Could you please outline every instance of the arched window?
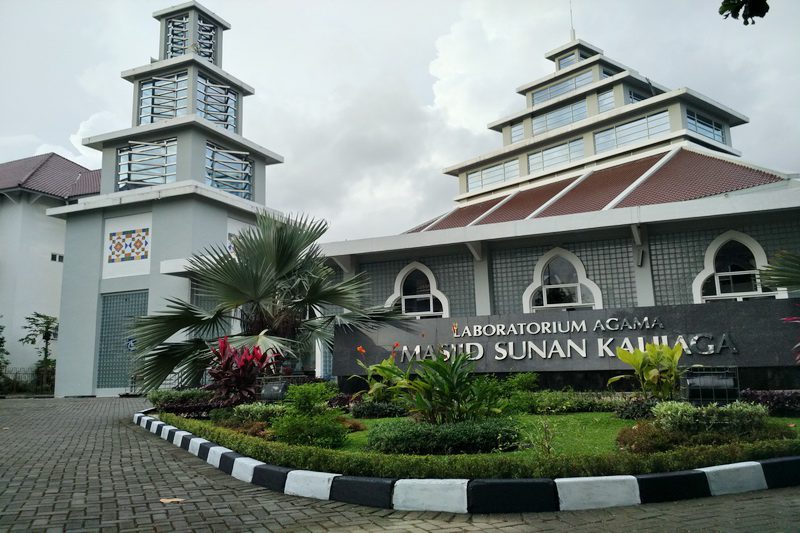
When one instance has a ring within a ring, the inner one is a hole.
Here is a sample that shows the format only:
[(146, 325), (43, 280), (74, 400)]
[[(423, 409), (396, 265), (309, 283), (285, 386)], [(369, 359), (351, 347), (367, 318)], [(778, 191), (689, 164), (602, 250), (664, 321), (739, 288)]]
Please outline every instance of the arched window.
[(756, 298), (787, 298), (786, 290), (775, 291), (760, 284), (759, 269), (767, 265), (766, 255), (759, 243), (747, 235), (736, 231), (729, 231), (718, 237), (711, 243), (706, 251), (704, 262), (705, 268), (694, 280), (692, 289), (695, 303), (734, 299), (740, 301)]
[(435, 277), (429, 268), (418, 262), (413, 262), (402, 269), (396, 277), (394, 293), (387, 300), (384, 306), (389, 307), (399, 304), (401, 312), (406, 315), (420, 318), (435, 317), (449, 317), (449, 303), (445, 295), (437, 289)]
[(556, 248), (543, 256), (537, 264), (534, 270), (534, 281), (525, 291), (523, 295), (523, 312), (532, 312), (537, 309), (548, 308), (571, 308), (582, 307), (598, 309), (602, 307), (602, 297), (599, 287), (586, 277), (585, 269), (579, 258), (566, 250)]

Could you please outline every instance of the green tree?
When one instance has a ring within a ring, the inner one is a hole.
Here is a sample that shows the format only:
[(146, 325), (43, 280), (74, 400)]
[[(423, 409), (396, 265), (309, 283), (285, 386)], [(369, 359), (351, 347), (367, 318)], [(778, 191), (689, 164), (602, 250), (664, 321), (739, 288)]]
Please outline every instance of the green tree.
[(45, 365), (49, 364), (51, 357), (51, 343), (57, 335), (58, 321), (57, 317), (51, 316), (36, 312), (25, 318), (26, 324), (23, 328), (27, 333), (25, 336), (19, 339), (19, 343), (37, 346), (41, 340), (42, 345), (37, 348), (37, 352), (42, 358)]
[(773, 257), (768, 266), (761, 270), (761, 280), (765, 285), (775, 288), (782, 287), (791, 291), (800, 290), (800, 254), (791, 253), (784, 251), (778, 253)]
[(719, 10), (719, 14), (726, 18), (731, 17), (738, 20), (741, 13), (744, 25), (755, 24), (754, 17), (763, 18), (769, 10), (768, 0), (722, 0)]
[[(5, 348), (6, 340), (3, 334), (5, 327), (6, 326), (0, 325), (0, 376), (2, 376), (9, 364), (8, 356), (9, 354), (8, 350)], [(1, 314), (0, 318), (2, 318)]]
[(213, 309), (206, 310), (177, 298), (169, 298), (165, 311), (137, 319), (132, 333), (136, 341), (137, 374), (141, 377), (144, 390), (156, 389), (174, 370), (182, 383), (197, 382), (214, 360), (207, 341), (225, 335), (232, 324), (238, 325), (239, 333), (227, 335), (232, 346), (259, 346), (264, 353), (285, 358), (310, 358), (317, 343), (333, 344), (333, 325), (362, 329), (374, 328), (379, 322), (396, 318), (397, 312), (384, 308), (366, 308), (360, 303), (368, 282), (363, 273), (340, 282), (316, 243), (327, 230), (327, 223), (302, 216), (282, 218), (263, 213), (258, 215), (255, 227), (243, 230), (234, 240), (233, 252), (224, 246), (213, 246), (189, 258), (187, 270), (201, 295), (217, 303)]

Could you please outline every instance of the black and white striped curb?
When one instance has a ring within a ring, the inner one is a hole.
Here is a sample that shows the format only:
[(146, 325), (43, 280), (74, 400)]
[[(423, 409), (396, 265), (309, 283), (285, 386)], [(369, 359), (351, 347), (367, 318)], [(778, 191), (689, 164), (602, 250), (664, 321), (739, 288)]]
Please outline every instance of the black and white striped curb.
[(302, 470), (270, 465), (238, 453), (141, 413), (136, 413), (133, 418), (134, 423), (189, 452), (237, 479), (287, 494), (397, 510), (466, 513), (496, 513), (545, 512), (602, 508), (681, 500), (800, 485), (800, 456), (753, 461), (674, 472), (656, 474), (546, 479), (400, 479), (346, 476), (338, 474)]

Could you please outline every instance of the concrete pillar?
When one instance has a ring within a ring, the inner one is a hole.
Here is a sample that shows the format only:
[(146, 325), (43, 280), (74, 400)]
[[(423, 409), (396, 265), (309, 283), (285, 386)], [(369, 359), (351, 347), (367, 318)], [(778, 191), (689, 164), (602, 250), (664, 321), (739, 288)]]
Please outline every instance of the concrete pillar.
[(646, 226), (632, 225), (631, 228), (633, 236), (632, 244), (634, 277), (636, 290), (637, 306), (655, 306), (655, 300), (652, 270), (650, 259), (649, 240)]

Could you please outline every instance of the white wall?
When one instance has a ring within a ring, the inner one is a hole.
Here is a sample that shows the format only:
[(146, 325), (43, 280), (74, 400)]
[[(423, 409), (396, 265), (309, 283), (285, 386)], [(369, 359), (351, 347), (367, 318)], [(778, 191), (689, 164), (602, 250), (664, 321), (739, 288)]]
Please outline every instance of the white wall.
[[(20, 344), (17, 340), (26, 334), (23, 329), (25, 316), (38, 312), (54, 316), (59, 316), (63, 264), (51, 261), (51, 253), (64, 254), (65, 222), (61, 220), (46, 216), (44, 210), (63, 203), (50, 198), (38, 197), (25, 193), (12, 193), (10, 198), (0, 195), (0, 313), (3, 317), (0, 323), (6, 327), (4, 333), (10, 361), (12, 367), (31, 367), (38, 359), (34, 346)], [(57, 342), (52, 346), (57, 356)]]

